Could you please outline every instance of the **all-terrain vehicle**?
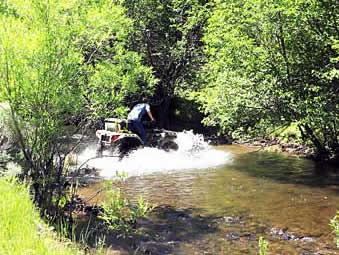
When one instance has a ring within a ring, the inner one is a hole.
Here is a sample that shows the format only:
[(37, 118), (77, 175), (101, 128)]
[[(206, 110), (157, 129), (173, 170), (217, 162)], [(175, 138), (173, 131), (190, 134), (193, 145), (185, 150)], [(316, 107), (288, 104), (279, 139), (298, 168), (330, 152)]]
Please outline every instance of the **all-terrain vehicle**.
[(96, 152), (98, 157), (103, 157), (104, 151), (108, 152), (108, 155), (118, 155), (119, 157), (123, 157), (131, 151), (144, 146), (149, 147), (153, 147), (167, 151), (176, 150), (178, 149), (178, 145), (174, 140), (178, 137), (176, 132), (163, 129), (154, 128), (154, 125), (150, 122), (143, 122), (147, 136), (147, 141), (144, 145), (140, 137), (129, 129), (128, 121), (124, 119), (110, 118), (105, 120), (105, 125), (104, 129), (98, 130), (96, 132), (96, 136), (99, 140), (98, 141)]

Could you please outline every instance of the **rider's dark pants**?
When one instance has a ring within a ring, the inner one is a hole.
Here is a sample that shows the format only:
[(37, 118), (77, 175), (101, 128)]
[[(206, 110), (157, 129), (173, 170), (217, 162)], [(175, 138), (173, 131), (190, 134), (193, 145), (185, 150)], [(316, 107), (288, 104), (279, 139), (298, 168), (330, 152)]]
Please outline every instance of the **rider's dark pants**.
[(142, 123), (140, 120), (129, 120), (129, 126), (131, 126), (131, 131), (137, 133), (140, 137), (143, 142), (143, 144), (146, 144), (146, 133)]

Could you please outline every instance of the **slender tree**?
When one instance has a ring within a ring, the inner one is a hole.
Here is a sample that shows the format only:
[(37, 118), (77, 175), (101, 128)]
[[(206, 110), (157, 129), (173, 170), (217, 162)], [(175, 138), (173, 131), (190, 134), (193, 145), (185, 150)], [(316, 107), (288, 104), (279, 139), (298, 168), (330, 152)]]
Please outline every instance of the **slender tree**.
[(130, 48), (141, 53), (145, 64), (152, 67), (156, 78), (160, 80), (156, 87), (156, 91), (155, 99), (162, 102), (159, 115), (162, 125), (167, 126), (168, 115), (171, 102), (177, 91), (183, 86), (192, 86), (192, 81), (196, 78), (196, 74), (203, 62), (202, 53), (202, 29), (206, 21), (207, 12), (206, 11), (208, 1), (188, 0), (167, 0), (163, 1), (157, 0), (154, 1), (148, 0), (135, 1), (129, 0), (122, 1), (128, 12), (129, 17), (134, 20), (134, 32), (130, 36)]
[(82, 103), (81, 88), (75, 84), (79, 69), (79, 65), (82, 61), (82, 57), (73, 45), (74, 32), (69, 24), (72, 17), (67, 14), (64, 8), (51, 1), (33, 1), (29, 2), (13, 1), (7, 1), (8, 6), (13, 10), (14, 15), (0, 15), (1, 30), (0, 35), (0, 98), (9, 104), (12, 118), (12, 128), (22, 150), (26, 163), (22, 175), (26, 179), (31, 183), (34, 191), (34, 200), (41, 209), (43, 214), (52, 215), (59, 215), (61, 207), (59, 205), (60, 200), (65, 198), (63, 187), (65, 174), (64, 161), (67, 150), (60, 141), (60, 137), (67, 134), (64, 125), (64, 120), (79, 110)]
[(48, 0), (20, 1), (8, 0), (0, 8), (0, 101), (6, 101), (10, 106), (13, 132), (17, 138), (26, 162), (22, 175), (32, 186), (35, 201), (45, 215), (61, 215), (66, 197), (65, 185), (68, 169), (64, 163), (66, 155), (73, 149), (64, 138), (83, 130), (82, 122), (74, 130), (64, 125), (71, 119), (82, 114), (86, 118), (97, 118), (118, 115), (123, 116), (127, 110), (124, 100), (129, 96), (144, 90), (148, 93), (152, 93), (152, 87), (155, 83), (151, 69), (142, 65), (140, 55), (125, 48), (132, 21), (124, 15), (124, 8), (112, 1), (61, 1)]

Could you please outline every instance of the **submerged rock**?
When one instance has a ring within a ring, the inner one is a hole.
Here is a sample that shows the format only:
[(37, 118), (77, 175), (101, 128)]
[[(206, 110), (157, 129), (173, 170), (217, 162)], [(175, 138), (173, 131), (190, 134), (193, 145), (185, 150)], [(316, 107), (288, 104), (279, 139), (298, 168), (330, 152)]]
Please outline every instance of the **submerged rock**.
[(293, 233), (287, 232), (288, 231), (281, 229), (273, 228), (270, 230), (270, 234), (273, 236), (277, 237), (282, 240), (300, 241), (305, 242), (311, 242), (314, 240), (310, 237), (303, 237), (305, 236), (299, 237)]
[(209, 143), (207, 144), (214, 145), (221, 145), (232, 144), (233, 140), (231, 137), (227, 136), (223, 136), (211, 135), (213, 136), (208, 136), (204, 139)]
[(142, 252), (146, 254), (158, 255), (171, 254), (173, 250), (173, 246), (177, 243), (172, 241), (168, 242), (162, 242), (162, 243), (151, 241), (147, 241), (149, 242), (141, 242), (138, 249)]

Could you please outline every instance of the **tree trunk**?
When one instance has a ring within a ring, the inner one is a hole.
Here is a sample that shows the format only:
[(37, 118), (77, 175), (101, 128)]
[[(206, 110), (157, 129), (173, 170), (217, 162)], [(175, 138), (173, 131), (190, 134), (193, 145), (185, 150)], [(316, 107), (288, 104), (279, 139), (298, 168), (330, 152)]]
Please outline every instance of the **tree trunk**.
[(323, 160), (328, 159), (330, 155), (330, 153), (325, 147), (323, 143), (321, 143), (321, 142), (314, 133), (312, 129), (306, 124), (302, 124), (300, 130), (302, 132), (302, 136), (310, 139), (314, 145), (317, 151), (317, 155), (318, 159)]
[(158, 123), (159, 127), (162, 128), (168, 129), (170, 127), (169, 112), (170, 106), (172, 99), (173, 98), (167, 97), (166, 97), (160, 106), (160, 108), (158, 114), (159, 114), (158, 117), (159, 118)]

